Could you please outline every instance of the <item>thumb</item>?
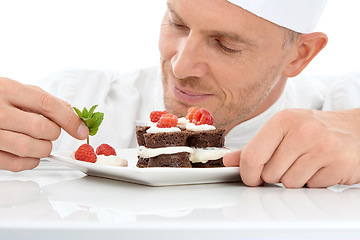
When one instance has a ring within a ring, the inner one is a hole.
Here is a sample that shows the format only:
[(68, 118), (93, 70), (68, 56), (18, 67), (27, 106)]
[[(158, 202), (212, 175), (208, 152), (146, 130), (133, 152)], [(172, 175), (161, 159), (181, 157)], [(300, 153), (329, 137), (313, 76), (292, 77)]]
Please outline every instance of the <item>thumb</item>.
[[(76, 135), (69, 133), (70, 134), (75, 137), (82, 140), (88, 137), (89, 135), (89, 129), (83, 121), (81, 120), (78, 128), (77, 129)], [(67, 108), (72, 112), (74, 112), (72, 106), (67, 102), (63, 100), (58, 98), (59, 101)], [(74, 113), (74, 116), (75, 114), (77, 119), (79, 117)]]
[(241, 150), (236, 150), (238, 151), (231, 152), (224, 155), (223, 160), (223, 164), (227, 167), (238, 167), (240, 162), (240, 160)]

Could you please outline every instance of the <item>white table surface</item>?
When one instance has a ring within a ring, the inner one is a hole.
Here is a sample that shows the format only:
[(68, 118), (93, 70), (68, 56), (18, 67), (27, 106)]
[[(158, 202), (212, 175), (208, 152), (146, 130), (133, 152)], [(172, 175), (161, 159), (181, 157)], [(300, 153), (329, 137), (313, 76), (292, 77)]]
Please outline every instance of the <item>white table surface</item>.
[(159, 187), (152, 187), (95, 177), (87, 176), (79, 171), (44, 161), (37, 169), (18, 173), (0, 171), (0, 239), (78, 239), (237, 239), (360, 239), (360, 185), (346, 186), (338, 186), (322, 189), (286, 189), (279, 185), (268, 185), (253, 188), (247, 187), (241, 183), (228, 183)]

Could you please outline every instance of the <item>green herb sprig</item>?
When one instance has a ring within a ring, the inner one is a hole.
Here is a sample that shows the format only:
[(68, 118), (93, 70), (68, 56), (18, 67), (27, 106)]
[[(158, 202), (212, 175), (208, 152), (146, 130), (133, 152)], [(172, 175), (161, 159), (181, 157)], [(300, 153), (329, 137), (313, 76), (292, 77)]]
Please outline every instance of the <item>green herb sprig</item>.
[[(94, 105), (88, 110), (84, 107), (82, 111), (81, 112), (78, 108), (74, 107), (73, 108), (82, 121), (84, 122), (89, 129), (89, 135), (92, 136), (96, 135), (97, 132), (104, 118), (104, 113), (98, 112), (94, 112), (96, 108), (99, 105)], [(89, 136), (87, 139), (87, 144), (89, 144)]]

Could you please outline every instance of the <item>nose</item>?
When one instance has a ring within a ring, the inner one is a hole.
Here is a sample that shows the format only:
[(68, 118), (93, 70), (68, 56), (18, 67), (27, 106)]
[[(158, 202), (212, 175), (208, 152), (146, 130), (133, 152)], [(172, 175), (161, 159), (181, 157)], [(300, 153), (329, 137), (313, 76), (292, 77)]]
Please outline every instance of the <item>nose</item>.
[(189, 77), (201, 77), (205, 75), (208, 71), (208, 66), (205, 60), (206, 59), (205, 54), (206, 54), (205, 49), (200, 37), (190, 33), (187, 37), (180, 41), (176, 54), (171, 58), (171, 62), (173, 73), (177, 78), (182, 79)]

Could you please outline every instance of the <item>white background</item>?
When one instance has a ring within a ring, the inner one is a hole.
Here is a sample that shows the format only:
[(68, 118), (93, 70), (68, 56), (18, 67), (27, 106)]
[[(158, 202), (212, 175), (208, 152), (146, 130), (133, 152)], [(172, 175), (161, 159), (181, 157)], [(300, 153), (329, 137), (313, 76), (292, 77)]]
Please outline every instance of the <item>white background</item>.
[[(160, 22), (166, 7), (166, 0), (139, 0), (135, 1), (109, 0), (0, 0), (0, 75), (28, 83), (52, 72), (68, 67), (117, 69), (123, 71), (153, 64), (159, 62), (158, 48), (157, 44)], [(317, 30), (327, 33), (329, 40), (328, 45), (308, 67), (306, 72), (311, 74), (336, 75), (352, 71), (360, 71), (359, 61), (358, 57), (360, 52), (360, 13), (360, 0), (329, 0), (326, 8)]]

